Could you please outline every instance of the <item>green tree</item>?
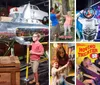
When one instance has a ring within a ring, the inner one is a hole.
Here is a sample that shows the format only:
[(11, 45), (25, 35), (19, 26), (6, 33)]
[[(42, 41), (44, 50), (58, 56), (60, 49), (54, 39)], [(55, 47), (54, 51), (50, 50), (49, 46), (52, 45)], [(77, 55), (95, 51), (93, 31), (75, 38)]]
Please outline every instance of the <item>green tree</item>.
[(64, 15), (65, 13), (66, 15), (67, 11), (69, 11), (69, 0), (62, 0), (62, 9)]

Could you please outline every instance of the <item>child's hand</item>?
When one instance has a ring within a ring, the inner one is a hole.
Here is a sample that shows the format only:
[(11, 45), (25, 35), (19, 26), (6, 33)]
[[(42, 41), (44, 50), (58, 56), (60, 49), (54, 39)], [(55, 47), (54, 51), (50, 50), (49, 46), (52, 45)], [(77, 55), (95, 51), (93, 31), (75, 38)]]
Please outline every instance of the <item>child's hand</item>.
[(71, 62), (69, 61), (66, 63), (69, 64)]
[(68, 60), (68, 63), (64, 66), (67, 67), (69, 63), (69, 62)]
[(91, 78), (95, 80), (98, 78), (96, 77)]
[(33, 52), (34, 51), (30, 50), (30, 54), (33, 54)]

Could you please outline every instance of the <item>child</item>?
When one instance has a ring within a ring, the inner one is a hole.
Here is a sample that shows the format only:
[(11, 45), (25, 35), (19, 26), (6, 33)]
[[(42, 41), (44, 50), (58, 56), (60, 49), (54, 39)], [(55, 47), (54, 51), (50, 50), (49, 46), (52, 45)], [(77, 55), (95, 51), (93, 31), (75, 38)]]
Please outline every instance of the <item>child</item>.
[(59, 68), (58, 67), (58, 62), (55, 60), (53, 60), (52, 65), (52, 73), (51, 71), (52, 75), (52, 85), (66, 85), (64, 81), (64, 77), (61, 73), (60, 75), (60, 71), (61, 71), (67, 67), (69, 63), (69, 62), (63, 66)]
[(63, 14), (61, 15), (65, 18), (64, 27), (64, 34), (66, 37), (66, 33), (67, 29), (68, 31), (69, 36), (71, 32), (72, 22), (73, 18), (71, 16), (69, 11), (68, 10), (67, 15), (63, 15)]
[[(85, 57), (82, 64), (83, 64), (84, 67), (90, 70), (95, 72), (96, 74), (97, 72), (96, 73), (97, 69), (96, 66), (92, 64), (90, 59), (87, 57)], [(84, 73), (84, 79), (83, 83), (86, 85), (91, 84), (92, 85), (96, 85), (94, 81), (98, 80), (97, 79), (97, 78), (91, 75)], [(93, 70), (91, 70), (91, 69), (92, 69)]]
[(36, 82), (36, 85), (40, 85), (38, 79), (38, 68), (39, 64), (40, 56), (43, 55), (44, 51), (44, 49), (42, 45), (39, 41), (40, 37), (40, 34), (38, 33), (34, 33), (33, 36), (33, 40), (32, 47), (30, 52), (31, 56), (30, 54), (30, 60), (32, 68), (34, 74), (33, 77), (34, 75), (34, 80), (30, 81), (29, 83), (31, 84), (35, 82)]

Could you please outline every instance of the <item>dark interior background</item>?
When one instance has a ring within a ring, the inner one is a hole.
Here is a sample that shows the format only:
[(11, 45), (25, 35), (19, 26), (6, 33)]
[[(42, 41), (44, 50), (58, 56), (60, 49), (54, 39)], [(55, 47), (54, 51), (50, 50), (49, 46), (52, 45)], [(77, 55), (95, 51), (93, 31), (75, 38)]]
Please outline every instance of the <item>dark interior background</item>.
[(76, 0), (76, 8), (77, 12), (79, 10), (81, 10), (88, 7), (97, 2), (100, 1), (100, 0)]
[(36, 5), (42, 10), (46, 12), (48, 12), (49, 8), (49, 0), (0, 0), (0, 7), (8, 8), (9, 6), (14, 7), (18, 7), (22, 5), (27, 4), (29, 2), (34, 5)]

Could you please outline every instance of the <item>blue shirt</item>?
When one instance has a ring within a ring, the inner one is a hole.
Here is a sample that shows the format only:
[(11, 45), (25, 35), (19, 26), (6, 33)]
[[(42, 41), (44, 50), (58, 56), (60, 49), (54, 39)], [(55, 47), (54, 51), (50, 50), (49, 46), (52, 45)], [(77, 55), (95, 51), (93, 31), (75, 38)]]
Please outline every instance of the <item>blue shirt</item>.
[(56, 14), (52, 14), (51, 12), (50, 17), (50, 18), (52, 22), (52, 26), (55, 26), (59, 24), (58, 20), (56, 16)]

